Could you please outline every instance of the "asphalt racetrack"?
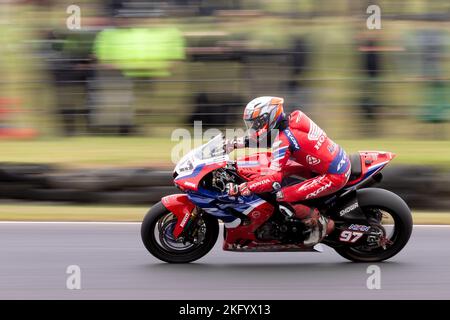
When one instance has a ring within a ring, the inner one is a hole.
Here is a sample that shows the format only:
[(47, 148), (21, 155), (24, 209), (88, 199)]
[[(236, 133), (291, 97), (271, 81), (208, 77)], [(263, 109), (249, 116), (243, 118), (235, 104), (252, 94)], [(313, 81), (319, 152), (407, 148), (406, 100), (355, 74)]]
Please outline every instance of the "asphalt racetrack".
[[(195, 263), (183, 265), (172, 265), (160, 262), (151, 256), (142, 245), (140, 238), (140, 223), (53, 223), (1, 222), (0, 227), (0, 299), (450, 299), (450, 226), (416, 226), (409, 243), (402, 252), (387, 262), (377, 264), (381, 273), (381, 288), (369, 290), (366, 283), (369, 276), (367, 269), (370, 265), (347, 262), (328, 247), (321, 253), (238, 253), (221, 251), (221, 237), (215, 248), (207, 256)], [(69, 265), (78, 265), (81, 271), (81, 290), (67, 290), (66, 281), (69, 276), (66, 272)]]

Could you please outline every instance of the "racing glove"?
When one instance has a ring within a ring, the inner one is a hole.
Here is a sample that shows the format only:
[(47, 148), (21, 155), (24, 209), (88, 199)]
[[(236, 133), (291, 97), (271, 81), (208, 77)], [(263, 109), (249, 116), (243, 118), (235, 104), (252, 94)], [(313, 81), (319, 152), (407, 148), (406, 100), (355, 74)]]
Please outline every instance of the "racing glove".
[(241, 138), (230, 139), (226, 139), (224, 143), (224, 149), (227, 154), (228, 154), (237, 149), (246, 147), (246, 137), (239, 137)]
[(226, 190), (229, 196), (238, 196), (239, 194), (246, 197), (246, 196), (250, 196), (252, 192), (250, 190), (247, 185), (247, 183), (243, 183), (239, 185), (234, 183), (228, 183), (226, 187)]

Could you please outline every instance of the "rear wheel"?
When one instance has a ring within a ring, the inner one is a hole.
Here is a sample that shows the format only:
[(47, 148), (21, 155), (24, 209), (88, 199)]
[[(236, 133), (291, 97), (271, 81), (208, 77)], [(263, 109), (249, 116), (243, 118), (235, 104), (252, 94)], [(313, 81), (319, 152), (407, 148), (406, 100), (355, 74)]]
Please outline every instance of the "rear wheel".
[(171, 263), (188, 263), (199, 259), (209, 252), (213, 247), (217, 239), (219, 231), (218, 221), (209, 215), (205, 214), (199, 216), (193, 221), (194, 225), (189, 226), (188, 234), (178, 237), (176, 240), (173, 235), (173, 231), (177, 222), (177, 217), (160, 203), (154, 205), (145, 217), (141, 227), (141, 237), (145, 246), (150, 253), (157, 258), (163, 261)]
[(374, 235), (362, 244), (358, 246), (346, 246), (335, 248), (336, 252), (346, 259), (356, 262), (379, 262), (390, 258), (400, 252), (407, 243), (411, 235), (413, 223), (411, 213), (408, 207), (400, 197), (388, 191), (381, 189), (373, 189), (371, 188), (358, 191), (358, 201), (361, 208), (368, 220)]

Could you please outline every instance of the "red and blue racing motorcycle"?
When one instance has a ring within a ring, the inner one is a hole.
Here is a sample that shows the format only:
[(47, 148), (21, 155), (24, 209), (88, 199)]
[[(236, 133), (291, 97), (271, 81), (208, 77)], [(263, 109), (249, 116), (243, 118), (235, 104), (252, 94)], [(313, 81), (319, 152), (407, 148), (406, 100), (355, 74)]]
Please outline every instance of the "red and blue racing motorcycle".
[[(158, 259), (171, 263), (188, 263), (199, 259), (208, 253), (216, 243), (219, 232), (219, 219), (224, 223), (224, 238), (223, 249), (228, 251), (251, 252), (298, 251), (321, 251), (320, 243), (312, 247), (304, 245), (306, 226), (294, 215), (291, 204), (277, 202), (274, 193), (232, 197), (227, 194), (226, 186), (228, 182), (241, 183), (246, 180), (241, 173), (244, 169), (248, 172), (249, 168), (258, 172), (270, 166), (270, 152), (261, 152), (246, 156), (234, 161), (223, 151), (223, 136), (218, 135), (207, 143), (191, 151), (180, 160), (173, 173), (175, 184), (183, 193), (166, 196), (153, 206), (144, 218), (141, 228), (142, 241), (149, 252)], [(301, 202), (309, 206), (318, 208), (322, 214), (335, 221), (334, 230), (321, 242), (331, 247), (341, 256), (354, 262), (375, 262), (388, 259), (397, 254), (407, 243), (411, 235), (413, 222), (410, 210), (405, 202), (397, 195), (387, 190), (369, 187), (382, 179), (381, 170), (396, 156), (391, 152), (365, 151), (350, 155), (352, 171), (349, 181), (345, 187), (334, 194)], [(287, 173), (282, 185), (297, 183), (303, 178), (295, 176), (295, 168)]]

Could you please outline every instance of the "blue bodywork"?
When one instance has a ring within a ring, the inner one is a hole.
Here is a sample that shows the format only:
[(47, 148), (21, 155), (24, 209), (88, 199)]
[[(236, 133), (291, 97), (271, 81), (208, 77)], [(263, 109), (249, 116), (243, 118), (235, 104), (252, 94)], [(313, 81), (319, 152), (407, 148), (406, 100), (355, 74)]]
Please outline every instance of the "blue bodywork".
[(231, 197), (226, 194), (204, 189), (199, 187), (196, 192), (191, 191), (187, 193), (188, 198), (196, 205), (212, 215), (226, 223), (231, 222), (238, 218), (227, 212), (226, 208), (232, 208), (237, 211), (242, 213), (244, 212), (257, 202), (261, 201), (261, 198), (253, 194), (248, 197), (239, 196), (237, 197)]

